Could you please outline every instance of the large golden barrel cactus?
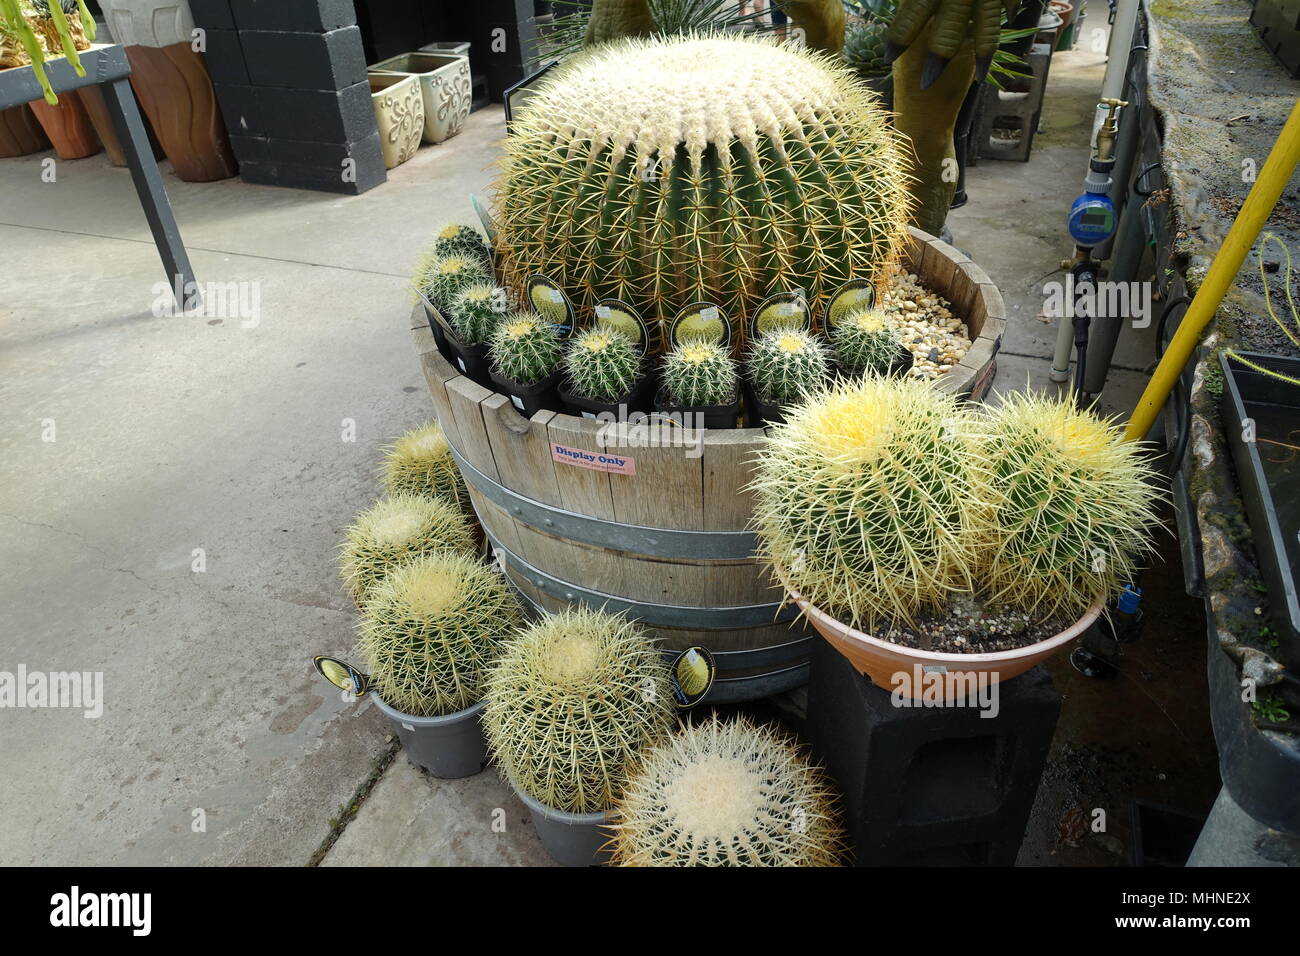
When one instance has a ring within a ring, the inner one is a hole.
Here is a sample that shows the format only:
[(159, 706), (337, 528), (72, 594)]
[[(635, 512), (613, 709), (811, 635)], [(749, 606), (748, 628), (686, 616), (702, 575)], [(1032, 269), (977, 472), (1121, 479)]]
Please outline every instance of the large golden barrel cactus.
[(904, 154), (874, 97), (843, 64), (828, 56), (764, 38), (700, 36), (665, 39), (629, 39), (602, 45), (563, 63), (519, 112), (508, 140), (496, 189), (497, 247), (507, 284), (519, 296), (530, 274), (545, 274), (560, 283), (580, 308), (591, 308), (599, 298), (617, 297), (662, 323), (691, 301), (711, 300), (735, 319), (743, 318), (768, 294), (802, 287), (817, 304), (850, 277), (882, 281), (903, 240), (908, 216)]

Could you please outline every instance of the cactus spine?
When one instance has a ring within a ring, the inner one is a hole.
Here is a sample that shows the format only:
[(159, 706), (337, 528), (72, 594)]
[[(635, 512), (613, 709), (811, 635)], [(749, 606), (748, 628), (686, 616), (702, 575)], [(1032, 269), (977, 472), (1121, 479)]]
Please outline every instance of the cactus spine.
[(484, 282), (476, 282), (461, 289), (452, 299), (448, 318), (464, 345), (478, 345), (487, 343), (498, 326), (509, 313), (506, 290)]
[(749, 314), (770, 288), (807, 288), (815, 305), (850, 277), (882, 282), (906, 238), (908, 216), (905, 156), (872, 95), (838, 59), (758, 38), (700, 36), (668, 39), (626, 39), (603, 45), (561, 64), (518, 114), (495, 190), (501, 264), (508, 289), (520, 296), (530, 274), (554, 277), (581, 311), (608, 297), (626, 301), (649, 319), (654, 334), (684, 303), (709, 300), (733, 315)]
[(412, 494), (438, 498), (456, 504), (468, 514), (472, 511), (465, 485), (440, 425), (434, 420), (406, 433), (384, 449), (385, 455), (381, 471), (381, 482), (387, 495)]
[(1151, 550), (1151, 534), (1158, 524), (1156, 478), (1139, 444), (1122, 441), (1122, 428), (1072, 404), (1029, 392), (1005, 394), (999, 408), (986, 412), (980, 449), (990, 468), (987, 496), (992, 505), (986, 515), (979, 579), (991, 602), (1029, 611), (1039, 618), (1077, 619), (1096, 599), (1109, 596), (1132, 579), (1140, 558)]
[(414, 279), (416, 290), (433, 306), (446, 315), (451, 313), (456, 296), (470, 285), (490, 283), (490, 277), (484, 263), (475, 256), (461, 252), (441, 254), (431, 251), (425, 255), (417, 267)]
[(500, 651), (499, 637), (522, 622), (519, 606), (501, 576), (491, 568), (466, 555), (442, 552), (412, 558), (374, 586), (358, 627), (358, 648), (374, 687), (385, 702), (401, 712), (415, 716), (441, 716), (471, 707), (481, 699), (487, 670)]
[(715, 714), (709, 721), (687, 726), (649, 751), (637, 772), (631, 777), (617, 806), (612, 846), (614, 863), (627, 866), (828, 866), (838, 864), (844, 852), (844, 839), (833, 813), (834, 792), (823, 774), (800, 754), (793, 740), (741, 717), (722, 723)]
[(823, 383), (829, 370), (829, 351), (812, 333), (798, 329), (777, 329), (762, 335), (754, 342), (749, 358), (749, 373), (755, 390), (762, 401), (773, 404), (784, 404), (796, 401)]
[(610, 809), (640, 753), (665, 735), (673, 718), (667, 666), (658, 648), (642, 630), (622, 617), (587, 608), (571, 608), (531, 626), (510, 639), (488, 677), (482, 721), (488, 744), (503, 771), (521, 790), (549, 807), (567, 812), (592, 813)]
[(836, 359), (843, 370), (852, 375), (871, 373), (882, 375), (887, 373), (900, 352), (901, 340), (891, 328), (884, 312), (876, 309), (854, 312), (831, 329), (830, 336)]
[(584, 332), (576, 337), (566, 353), (564, 365), (568, 379), (577, 395), (593, 400), (611, 402), (626, 396), (633, 388), (641, 372), (642, 357), (636, 345), (626, 336), (607, 328), (596, 328)]
[(838, 382), (811, 397), (770, 430), (752, 484), (761, 555), (783, 572), (788, 583), (811, 603), (855, 627), (869, 630), (899, 620), (913, 623), (922, 612), (941, 610), (955, 591), (969, 591), (976, 549), (975, 518), (981, 505), (971, 431), (955, 400), (916, 380), (870, 377), (858, 381)]
[(395, 567), (411, 557), (443, 550), (471, 553), (475, 550), (473, 537), (464, 514), (457, 506), (442, 499), (410, 494), (397, 494), (384, 499), (360, 514), (346, 530), (340, 561), (342, 577), (352, 597), (359, 605), (363, 605), (371, 588)]
[(736, 396), (737, 371), (735, 362), (722, 346), (700, 341), (687, 340), (665, 355), (663, 365), (663, 382), (671, 404), (687, 407), (700, 407), (721, 405), (733, 401)]
[(562, 353), (562, 345), (557, 329), (535, 313), (518, 313), (501, 322), (493, 333), (490, 342), (491, 364), (497, 375), (517, 385), (526, 386), (538, 382), (554, 371)]

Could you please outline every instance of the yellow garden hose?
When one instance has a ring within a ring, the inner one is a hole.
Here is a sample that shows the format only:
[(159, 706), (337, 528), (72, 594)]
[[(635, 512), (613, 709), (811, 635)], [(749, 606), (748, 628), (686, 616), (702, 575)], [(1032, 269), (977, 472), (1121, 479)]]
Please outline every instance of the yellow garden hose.
[(1212, 319), (1300, 160), (1300, 103), (1299, 99), (1293, 109), (1192, 302), (1137, 405), (1125, 433), (1125, 440), (1139, 440), (1145, 437), (1199, 341), (1201, 333)]

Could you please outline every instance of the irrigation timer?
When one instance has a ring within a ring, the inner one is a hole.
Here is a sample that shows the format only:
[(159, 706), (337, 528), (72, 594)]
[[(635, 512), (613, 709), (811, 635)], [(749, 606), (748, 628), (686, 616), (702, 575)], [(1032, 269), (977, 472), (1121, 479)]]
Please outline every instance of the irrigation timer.
[(1085, 192), (1074, 201), (1068, 214), (1068, 228), (1070, 236), (1079, 247), (1091, 248), (1101, 244), (1111, 237), (1116, 229), (1116, 210), (1110, 198), (1104, 193)]

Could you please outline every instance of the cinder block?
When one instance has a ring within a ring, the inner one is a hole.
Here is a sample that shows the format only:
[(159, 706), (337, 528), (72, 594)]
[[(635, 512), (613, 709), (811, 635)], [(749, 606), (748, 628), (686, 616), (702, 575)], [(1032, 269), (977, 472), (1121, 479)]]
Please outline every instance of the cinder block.
[(253, 132), (276, 138), (313, 142), (359, 142), (378, 131), (368, 82), (364, 81), (337, 91), (323, 90), (293, 90), (270, 88), (256, 88), (257, 112), (261, 127)]
[(320, 166), (275, 162), (241, 162), (240, 173), (244, 181), (256, 184), (358, 195), (365, 192), (386, 181), (386, 174), (377, 133), (365, 141), (354, 145), (355, 175), (344, 178), (341, 164)]
[(228, 132), (232, 135), (246, 136), (263, 134), (265, 130), (265, 123), (262, 118), (256, 89), (245, 85), (214, 82), (214, 87), (223, 118)]
[(1015, 862), (1046, 760), (1061, 704), (1044, 667), (999, 684), (997, 716), (983, 718), (976, 707), (894, 707), (889, 690), (874, 686), (826, 641), (818, 641), (812, 653), (806, 731), (815, 756), (838, 783), (858, 866), (936, 864), (1011, 865)]
[(325, 33), (240, 30), (240, 37), (250, 80), (254, 86), (312, 90), (339, 90), (366, 80), (366, 65), (359, 27), (351, 26)]
[(231, 8), (230, 0), (189, 0), (189, 6), (196, 26), (209, 30), (216, 29), (233, 30), (236, 26)]
[(242, 161), (337, 169), (342, 173), (344, 160), (351, 159), (359, 166), (375, 157), (382, 165), (382, 154), (378, 131), (358, 142), (342, 143), (291, 140), (261, 136), (232, 136), (231, 141), (238, 157)]
[(246, 86), (251, 84), (238, 31), (231, 29), (205, 28), (206, 40), (205, 60), (208, 71), (214, 83), (221, 83)]
[(297, 32), (326, 32), (358, 24), (353, 0), (229, 0), (236, 24), (242, 30), (263, 30)]

